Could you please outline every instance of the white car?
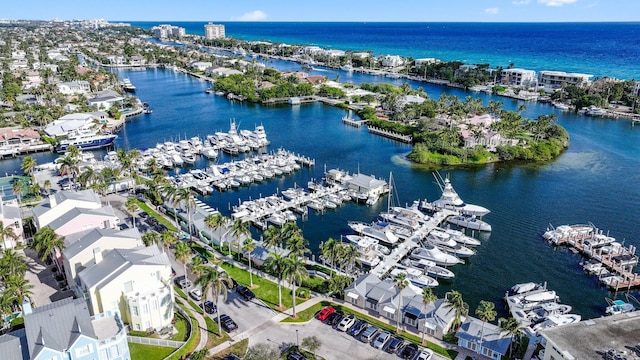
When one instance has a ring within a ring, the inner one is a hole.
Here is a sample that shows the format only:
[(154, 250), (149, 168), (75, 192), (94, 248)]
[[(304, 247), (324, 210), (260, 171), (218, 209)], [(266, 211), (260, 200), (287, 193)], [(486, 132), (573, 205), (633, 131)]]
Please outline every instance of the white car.
[(201, 288), (195, 287), (197, 288), (194, 288), (189, 291), (189, 295), (195, 300), (198, 301), (202, 300), (202, 293), (200, 289)]
[(377, 349), (382, 349), (387, 342), (391, 337), (390, 333), (385, 331), (385, 332), (380, 333), (376, 338), (373, 343), (372, 346)]
[(420, 353), (419, 352), (415, 359), (416, 360), (429, 360), (431, 359), (433, 355), (433, 351), (429, 349), (422, 349)]
[(346, 331), (354, 325), (356, 321), (356, 319), (354, 315), (349, 315), (342, 319), (342, 320), (336, 328), (339, 331)]

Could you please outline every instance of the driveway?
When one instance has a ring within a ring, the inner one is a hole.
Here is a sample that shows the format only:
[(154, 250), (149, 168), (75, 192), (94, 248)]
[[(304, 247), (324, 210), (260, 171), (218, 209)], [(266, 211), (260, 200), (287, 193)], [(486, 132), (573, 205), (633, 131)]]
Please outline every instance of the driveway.
[(32, 298), (34, 303), (33, 306), (41, 306), (69, 297), (73, 296), (72, 291), (63, 292), (59, 290), (54, 274), (51, 270), (53, 265), (47, 266), (37, 257), (37, 253), (29, 248), (25, 248), (24, 253), (28, 269), (25, 275), (25, 277), (34, 288), (32, 290), (33, 294)]

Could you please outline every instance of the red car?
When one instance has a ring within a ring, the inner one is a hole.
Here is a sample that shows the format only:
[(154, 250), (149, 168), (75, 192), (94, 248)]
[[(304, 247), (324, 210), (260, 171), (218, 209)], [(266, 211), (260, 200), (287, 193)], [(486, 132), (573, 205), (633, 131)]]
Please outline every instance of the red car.
[(329, 315), (330, 315), (335, 312), (335, 309), (333, 307), (329, 306), (328, 306), (323, 309), (317, 314), (316, 318), (321, 321), (325, 321)]

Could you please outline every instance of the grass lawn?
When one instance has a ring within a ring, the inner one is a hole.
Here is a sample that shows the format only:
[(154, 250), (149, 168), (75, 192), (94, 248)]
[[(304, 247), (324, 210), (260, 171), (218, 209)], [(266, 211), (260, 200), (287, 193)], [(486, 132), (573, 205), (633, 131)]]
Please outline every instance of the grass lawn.
[(179, 360), (183, 358), (183, 356), (193, 351), (199, 342), (200, 338), (200, 333), (197, 320), (193, 316), (190, 312), (189, 309), (179, 304), (188, 315), (189, 313), (189, 320), (191, 324), (191, 332), (188, 339), (183, 347), (174, 352), (168, 359), (171, 360)]
[[(253, 274), (253, 281), (254, 287), (252, 290), (256, 296), (265, 302), (270, 307), (278, 310), (279, 300), (277, 283), (271, 281)], [(249, 272), (247, 271), (227, 263), (222, 263), (221, 267), (227, 271), (231, 277), (235, 279), (238, 283), (249, 286), (250, 282)], [(282, 286), (282, 303), (285, 308), (290, 308), (292, 305), (292, 290)], [(298, 298), (297, 297), (296, 304), (300, 304), (307, 300)]]
[(212, 348), (230, 339), (230, 336), (226, 332), (222, 331), (222, 337), (219, 337), (218, 335), (217, 316), (214, 320), (207, 316), (205, 319), (207, 326), (207, 330), (209, 334), (208, 340), (206, 346), (208, 348)]
[(160, 223), (166, 226), (169, 231), (175, 232), (178, 230), (177, 229), (172, 223), (167, 220), (160, 214), (154, 210), (144, 202), (139, 200), (137, 200), (137, 202), (138, 206), (150, 216), (154, 217)]
[[(296, 319), (286, 318), (280, 322), (306, 322), (312, 319), (317, 312), (323, 308), (329, 305), (347, 314), (353, 314), (359, 319), (363, 319), (369, 323), (394, 334), (396, 329), (395, 326), (388, 324), (377, 319), (343, 306), (326, 301), (323, 301), (305, 310), (297, 313), (298, 318)], [(458, 352), (454, 350), (447, 349), (433, 343), (427, 342), (426, 347), (441, 355), (451, 359), (453, 359), (457, 356)], [(402, 332), (397, 335), (413, 343), (420, 345), (421, 341), (421, 337)]]
[(185, 319), (178, 313), (176, 312), (174, 315), (175, 322), (174, 327), (177, 331), (177, 333), (170, 338), (170, 340), (181, 341), (186, 341), (188, 337), (187, 328), (187, 323)]
[(161, 347), (149, 345), (145, 345), (134, 343), (129, 343), (128, 345), (130, 350), (131, 360), (162, 360), (170, 354), (176, 349), (167, 347)]
[(243, 339), (226, 349), (214, 355), (211, 359), (222, 359), (228, 355), (233, 354), (238, 356), (242, 356), (247, 353), (248, 345), (248, 339)]

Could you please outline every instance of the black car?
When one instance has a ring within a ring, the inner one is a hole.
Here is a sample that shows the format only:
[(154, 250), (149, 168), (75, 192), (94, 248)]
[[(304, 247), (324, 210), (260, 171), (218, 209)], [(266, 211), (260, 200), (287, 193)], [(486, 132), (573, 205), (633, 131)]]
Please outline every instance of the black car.
[(413, 358), (419, 350), (417, 345), (412, 343), (409, 343), (403, 347), (399, 355), (404, 359), (413, 359)]
[(217, 312), (217, 308), (215, 304), (211, 301), (206, 301), (200, 305), (204, 310), (205, 312), (209, 314), (213, 314)]
[(140, 218), (144, 218), (143, 219), (148, 217), (148, 213), (144, 212), (146, 211), (141, 211), (138, 215)]
[(368, 324), (365, 320), (358, 320), (347, 332), (347, 334), (356, 337), (365, 329), (367, 328)]
[(223, 360), (241, 360), (241, 358), (233, 354), (231, 354), (227, 356), (222, 359)]
[(402, 346), (404, 342), (403, 338), (397, 337), (392, 337), (388, 342), (383, 349), (387, 352), (390, 353), (396, 353)]
[(297, 350), (294, 350), (287, 355), (287, 360), (305, 360), (308, 358)]
[(255, 294), (249, 289), (245, 286), (237, 286), (236, 291), (239, 294), (245, 299), (243, 300), (249, 301), (255, 298)]
[(224, 331), (229, 332), (231, 332), (237, 330), (238, 326), (237, 325), (229, 316), (225, 314), (221, 314), (220, 317), (221, 326), (223, 327)]
[(327, 318), (326, 323), (327, 324), (331, 326), (336, 326), (340, 322), (344, 315), (344, 313), (340, 311), (336, 311), (333, 313)]
[(228, 279), (230, 280), (223, 279), (223, 283), (224, 283), (228, 290), (232, 290), (239, 286), (235, 279), (231, 278)]

